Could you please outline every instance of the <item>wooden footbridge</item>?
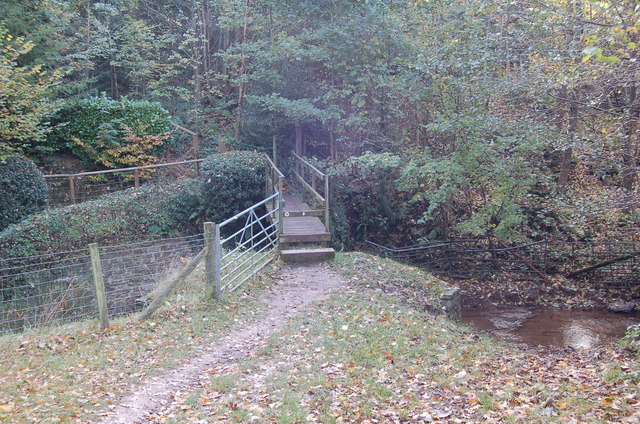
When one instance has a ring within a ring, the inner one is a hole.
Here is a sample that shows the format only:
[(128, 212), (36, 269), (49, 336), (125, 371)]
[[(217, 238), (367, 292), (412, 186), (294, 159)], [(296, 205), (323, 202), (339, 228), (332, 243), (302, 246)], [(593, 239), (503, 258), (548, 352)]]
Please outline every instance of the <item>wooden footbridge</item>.
[[(329, 177), (297, 154), (293, 153), (294, 163), (293, 176), (303, 189), (295, 195), (286, 191), (285, 177), (270, 158), (268, 158), (266, 185), (266, 190), (268, 197), (277, 192), (282, 194), (279, 207), (279, 235), (282, 248), (281, 253), (286, 262), (309, 262), (334, 258), (335, 252), (329, 245), (331, 238), (329, 222)], [(271, 211), (279, 206), (271, 202), (268, 207)]]

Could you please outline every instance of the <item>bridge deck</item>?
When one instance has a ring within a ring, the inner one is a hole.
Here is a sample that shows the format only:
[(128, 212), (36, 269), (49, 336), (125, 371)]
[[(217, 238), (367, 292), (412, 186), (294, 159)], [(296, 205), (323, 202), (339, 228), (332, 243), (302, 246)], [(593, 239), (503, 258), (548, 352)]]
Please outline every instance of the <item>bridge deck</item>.
[(288, 217), (286, 212), (298, 212), (312, 210), (305, 202), (295, 199), (290, 194), (285, 194), (284, 197), (285, 202), (283, 224), (283, 230), (282, 237), (284, 242), (290, 241), (296, 242), (330, 241), (330, 235), (322, 222), (318, 217), (312, 216), (304, 216)]

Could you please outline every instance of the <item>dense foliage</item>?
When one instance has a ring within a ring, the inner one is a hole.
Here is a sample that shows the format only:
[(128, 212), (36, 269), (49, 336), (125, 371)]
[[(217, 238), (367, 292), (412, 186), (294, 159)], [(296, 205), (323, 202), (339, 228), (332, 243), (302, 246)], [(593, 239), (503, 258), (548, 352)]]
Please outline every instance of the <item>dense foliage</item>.
[[(203, 134), (203, 149), (226, 139), (232, 145), (270, 151), (274, 135), (282, 157), (292, 150), (324, 160), (339, 179), (337, 199), (355, 195), (367, 210), (350, 212), (348, 201), (333, 209), (349, 219), (354, 234), (397, 231), (409, 239), (451, 237), (483, 237), (511, 241), (547, 237), (582, 239), (636, 237), (638, 224), (638, 170), (640, 166), (640, 103), (637, 59), (640, 46), (640, 11), (635, 0), (592, 1), (564, 0), (357, 1), (353, 0), (252, 1), (242, 0), (93, 0), (85, 2), (42, 0), (31, 2), (5, 0), (9, 32), (36, 45), (8, 65), (12, 72), (64, 70), (65, 78), (55, 94), (66, 99), (87, 99), (105, 93), (109, 98), (160, 101), (180, 123)], [(90, 146), (102, 165), (109, 162), (112, 137), (128, 131), (117, 124), (91, 130), (101, 142)], [(367, 161), (377, 157), (397, 163), (384, 178), (362, 183)], [(47, 124), (26, 108), (23, 116), (36, 136), (19, 143), (38, 143)], [(139, 140), (141, 148), (123, 153), (129, 163), (138, 155), (147, 159), (156, 153), (156, 139)], [(34, 79), (16, 80), (25, 83), (25, 94), (34, 88)], [(360, 169), (349, 172), (354, 159)], [(375, 207), (364, 199), (380, 201)], [(385, 205), (400, 206), (396, 212)]]
[(201, 175), (200, 195), (202, 200), (202, 208), (204, 215), (208, 219), (219, 223), (264, 199), (264, 185), (266, 161), (264, 155), (255, 152), (241, 151), (235, 151), (226, 153), (211, 155), (202, 162)]
[(47, 75), (41, 65), (27, 66), (22, 66), (18, 63), (22, 57), (29, 54), (33, 47), (31, 43), (22, 38), (14, 38), (2, 25), (0, 20), (0, 160), (4, 156), (11, 154), (30, 152), (47, 152), (40, 143), (44, 140), (49, 129), (45, 122), (46, 116), (55, 109), (56, 103), (46, 98), (47, 93), (58, 81), (59, 76), (57, 72)]
[(69, 148), (72, 152), (88, 164), (104, 166), (112, 168), (146, 165), (153, 161), (154, 156), (162, 152), (167, 135), (171, 128), (168, 112), (157, 102), (131, 100), (124, 98), (118, 101), (103, 96), (86, 99), (78, 102), (69, 102), (58, 111), (52, 121), (56, 128), (48, 137), (48, 141), (53, 149)]
[(333, 229), (335, 241), (340, 244), (348, 245), (350, 240), (357, 239), (363, 239), (376, 234), (389, 234), (408, 229), (415, 222), (411, 223), (410, 207), (406, 194), (395, 188), (401, 163), (398, 155), (368, 153), (361, 156), (352, 158), (329, 170), (333, 189), (331, 202), (333, 211)]
[(16, 156), (10, 156), (0, 160), (0, 231), (11, 224), (18, 222), (30, 215), (40, 211), (46, 207), (48, 199), (48, 187), (42, 172), (29, 160)]
[[(97, 200), (47, 211), (30, 217), (5, 229), (0, 235), (0, 249), (5, 257), (19, 257), (54, 252), (60, 252), (84, 248), (91, 243), (110, 245), (132, 242), (161, 237), (173, 237), (181, 235), (201, 233), (203, 221), (220, 222), (256, 203), (264, 198), (264, 180), (265, 160), (263, 155), (252, 152), (234, 152), (212, 155), (203, 162), (201, 178), (184, 180), (167, 185), (147, 184), (138, 189), (131, 189), (106, 195)], [(12, 162), (11, 170), (0, 166), (2, 187), (8, 187), (4, 177), (14, 177), (18, 183), (26, 183), (27, 169), (40, 173), (32, 163), (20, 159)], [(40, 190), (46, 197), (46, 184)], [(28, 197), (15, 195), (16, 200)], [(29, 192), (34, 200), (37, 193)]]

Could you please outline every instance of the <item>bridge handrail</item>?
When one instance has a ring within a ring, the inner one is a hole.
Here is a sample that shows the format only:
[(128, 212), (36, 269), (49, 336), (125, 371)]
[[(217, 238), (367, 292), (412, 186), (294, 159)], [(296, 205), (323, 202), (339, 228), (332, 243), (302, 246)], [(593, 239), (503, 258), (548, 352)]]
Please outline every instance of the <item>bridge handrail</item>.
[(273, 161), (269, 156), (269, 155), (265, 153), (265, 156), (271, 169), (275, 172), (278, 177), (280, 177), (284, 178), (284, 174), (279, 170)]
[[(329, 211), (329, 177), (306, 160), (294, 152), (292, 154), (295, 160), (295, 166), (293, 172), (296, 177), (303, 187), (312, 197), (314, 201), (318, 201), (324, 210), (324, 224), (328, 232), (329, 230)], [(318, 190), (317, 179), (322, 180), (323, 191), (322, 195)], [(308, 173), (310, 176), (310, 183), (306, 179)]]
[(323, 178), (327, 176), (326, 174), (319, 170), (305, 159), (294, 152), (292, 152), (292, 153), (294, 157), (298, 161), (304, 166), (311, 170), (314, 174), (315, 173), (318, 178)]

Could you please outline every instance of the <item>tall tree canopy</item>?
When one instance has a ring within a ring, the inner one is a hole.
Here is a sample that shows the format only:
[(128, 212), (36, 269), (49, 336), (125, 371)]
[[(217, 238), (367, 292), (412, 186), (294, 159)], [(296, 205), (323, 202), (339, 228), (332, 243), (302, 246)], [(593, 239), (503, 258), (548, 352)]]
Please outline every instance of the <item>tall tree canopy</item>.
[[(225, 140), (233, 146), (268, 150), (275, 135), (281, 152), (291, 150), (327, 160), (327, 166), (346, 172), (340, 165), (363, 155), (378, 165), (391, 157), (396, 174), (389, 182), (432, 237), (447, 237), (451, 232), (510, 240), (524, 236), (533, 237), (560, 228), (580, 238), (615, 221), (619, 228), (637, 222), (639, 156), (638, 39), (640, 6), (636, 0), (589, 1), (585, 0), (462, 0), (454, 2), (442, 0), (298, 0), (40, 0), (33, 2), (2, 0), (4, 27), (34, 47), (3, 65), (32, 95), (21, 116), (33, 124), (30, 138), (37, 146), (46, 125), (45, 110), (38, 99), (48, 93), (53, 98), (74, 99), (106, 93), (110, 97), (160, 101), (179, 120), (212, 140)], [(45, 92), (55, 81), (36, 78), (36, 73), (55, 70), (64, 73), (62, 83)]]

